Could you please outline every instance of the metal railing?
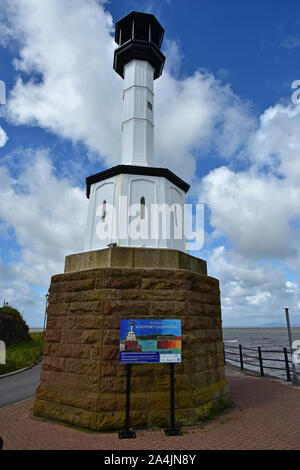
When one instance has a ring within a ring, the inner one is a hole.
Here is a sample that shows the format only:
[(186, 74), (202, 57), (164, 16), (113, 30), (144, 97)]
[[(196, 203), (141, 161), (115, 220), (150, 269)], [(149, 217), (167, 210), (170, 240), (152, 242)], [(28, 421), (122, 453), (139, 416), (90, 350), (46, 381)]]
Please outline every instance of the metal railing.
[[(224, 351), (224, 361), (230, 363), (238, 363), (241, 370), (244, 370), (246, 365), (257, 368), (259, 371), (261, 376), (265, 376), (265, 370), (282, 371), (285, 373), (287, 381), (292, 381), (291, 374), (291, 368), (292, 362), (289, 358), (290, 353), (287, 348), (283, 348), (280, 350), (262, 350), (261, 347), (256, 348), (250, 348), (244, 347), (240, 344), (237, 346), (233, 346), (223, 343)], [(277, 367), (273, 365), (270, 365), (270, 362), (277, 363), (285, 367)], [(275, 357), (264, 356), (264, 354), (271, 354), (269, 353), (279, 355)]]

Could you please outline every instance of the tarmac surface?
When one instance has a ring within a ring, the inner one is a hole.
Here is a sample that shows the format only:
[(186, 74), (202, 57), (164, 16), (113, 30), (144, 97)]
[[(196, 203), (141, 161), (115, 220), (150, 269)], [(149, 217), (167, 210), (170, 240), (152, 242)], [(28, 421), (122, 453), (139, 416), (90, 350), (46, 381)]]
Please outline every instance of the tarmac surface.
[(26, 371), (0, 378), (0, 408), (15, 403), (19, 402), (26, 399), (34, 396), (35, 391), (39, 384), (41, 371), (42, 363), (39, 364), (30, 369), (26, 370)]
[(193, 428), (185, 428), (182, 436), (166, 437), (163, 430), (151, 431), (137, 431), (137, 439), (120, 440), (117, 433), (88, 433), (57, 424), (34, 418), (32, 414), (34, 399), (29, 399), (17, 404), (6, 407), (0, 409), (0, 434), (4, 441), (4, 450), (36, 450), (40, 449), (49, 450), (95, 449), (102, 450), (218, 450), (300, 450), (300, 387), (296, 388), (276, 379), (259, 377), (252, 374), (242, 373), (230, 366), (226, 366), (226, 371), (231, 393), (231, 398), (235, 406), (212, 421)]

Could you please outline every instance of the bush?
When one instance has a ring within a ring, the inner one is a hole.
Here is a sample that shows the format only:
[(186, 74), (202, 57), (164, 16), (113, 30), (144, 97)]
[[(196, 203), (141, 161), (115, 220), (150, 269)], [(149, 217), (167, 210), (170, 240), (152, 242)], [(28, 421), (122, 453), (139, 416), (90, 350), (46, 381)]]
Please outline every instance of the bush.
[(29, 334), (29, 327), (23, 319), (20, 313), (15, 309), (5, 304), (0, 310), (0, 340), (4, 341), (7, 347), (23, 342), (31, 341), (31, 338)]
[(24, 342), (8, 347), (6, 353), (6, 364), (0, 364), (0, 376), (4, 374), (16, 371), (25, 368), (34, 364), (41, 358), (42, 354), (44, 337), (44, 333), (31, 333), (31, 341)]

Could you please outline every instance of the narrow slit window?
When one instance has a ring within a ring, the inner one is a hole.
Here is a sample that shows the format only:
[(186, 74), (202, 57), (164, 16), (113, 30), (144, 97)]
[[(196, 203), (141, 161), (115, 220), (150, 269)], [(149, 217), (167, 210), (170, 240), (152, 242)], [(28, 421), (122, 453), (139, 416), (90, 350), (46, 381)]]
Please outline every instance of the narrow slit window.
[(145, 219), (145, 198), (143, 197), (142, 196), (140, 201), (141, 209), (141, 219)]
[(178, 224), (177, 211), (177, 207), (176, 204), (174, 210), (175, 225), (177, 228)]
[(106, 200), (103, 201), (102, 210), (102, 222), (104, 222), (106, 218)]
[(147, 104), (148, 110), (149, 108), (152, 112), (153, 108), (152, 103), (148, 101), (147, 100)]

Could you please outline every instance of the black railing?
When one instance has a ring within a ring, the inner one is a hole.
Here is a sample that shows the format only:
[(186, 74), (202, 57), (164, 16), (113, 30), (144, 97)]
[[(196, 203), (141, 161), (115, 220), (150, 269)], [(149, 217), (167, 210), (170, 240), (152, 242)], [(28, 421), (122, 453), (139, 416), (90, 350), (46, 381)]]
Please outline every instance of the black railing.
[[(241, 345), (233, 346), (223, 343), (224, 347), (224, 361), (230, 363), (238, 363), (241, 369), (244, 370), (246, 365), (256, 368), (260, 371), (260, 375), (264, 377), (266, 369), (276, 371), (280, 371), (285, 373), (287, 381), (291, 381), (291, 366), (292, 362), (289, 358), (290, 353), (285, 347), (281, 350), (262, 350), (260, 346), (257, 349), (244, 347)], [(264, 356), (264, 354), (271, 354), (269, 353), (279, 355), (275, 357)], [(270, 362), (277, 363), (285, 367), (270, 365)]]

